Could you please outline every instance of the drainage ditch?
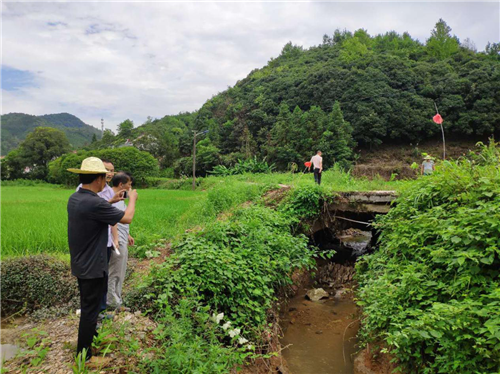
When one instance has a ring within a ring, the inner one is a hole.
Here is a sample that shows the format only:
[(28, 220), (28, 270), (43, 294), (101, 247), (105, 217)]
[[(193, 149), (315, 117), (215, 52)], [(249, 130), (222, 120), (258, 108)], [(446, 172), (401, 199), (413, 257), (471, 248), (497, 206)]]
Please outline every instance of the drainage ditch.
[(366, 225), (355, 227), (346, 224), (342, 226), (337, 225), (335, 231), (328, 228), (321, 229), (311, 236), (311, 245), (315, 245), (320, 252), (337, 251), (331, 259), (318, 259), (316, 273), (302, 285), (288, 302), (281, 316), (283, 335), (281, 342), (283, 356), (291, 374), (313, 374), (322, 373), (343, 374), (354, 373), (354, 356), (357, 351), (356, 338), (359, 327), (359, 311), (353, 299), (354, 276), (356, 259), (372, 250), (372, 233), (366, 229)]

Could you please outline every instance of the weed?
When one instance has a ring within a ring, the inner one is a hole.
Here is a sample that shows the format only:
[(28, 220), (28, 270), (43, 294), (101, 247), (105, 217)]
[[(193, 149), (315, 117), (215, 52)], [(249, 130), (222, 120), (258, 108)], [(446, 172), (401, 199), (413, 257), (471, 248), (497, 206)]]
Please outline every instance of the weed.
[(364, 312), (363, 324), (360, 336), (366, 342), (381, 340), (386, 341), (389, 351), (400, 361), (402, 372), (437, 373), (490, 373), (500, 371), (500, 345), (500, 259), (499, 243), (500, 231), (500, 173), (498, 169), (498, 149), (490, 145), (469, 159), (441, 163), (433, 175), (421, 178), (403, 190), (396, 204), (386, 216), (378, 220), (378, 226), (382, 231), (379, 250), (357, 264), (357, 274), (360, 286), (359, 299)]

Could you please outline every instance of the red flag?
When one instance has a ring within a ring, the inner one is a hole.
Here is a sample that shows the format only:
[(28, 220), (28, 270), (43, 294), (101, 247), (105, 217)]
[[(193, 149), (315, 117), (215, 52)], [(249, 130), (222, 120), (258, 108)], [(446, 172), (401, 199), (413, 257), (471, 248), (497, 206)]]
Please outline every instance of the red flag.
[(311, 162), (304, 162), (304, 164), (306, 167), (310, 167), (311, 166)]
[(433, 117), (433, 121), (437, 124), (441, 124), (443, 123), (443, 119), (439, 113), (437, 114)]

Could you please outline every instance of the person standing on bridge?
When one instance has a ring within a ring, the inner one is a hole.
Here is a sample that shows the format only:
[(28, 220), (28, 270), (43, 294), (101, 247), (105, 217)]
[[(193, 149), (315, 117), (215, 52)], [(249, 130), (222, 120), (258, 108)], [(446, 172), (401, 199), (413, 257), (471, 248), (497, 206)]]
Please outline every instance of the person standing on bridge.
[(314, 177), (315, 182), (319, 185), (321, 184), (321, 177), (323, 168), (322, 161), (322, 152), (317, 150), (317, 154), (312, 157), (310, 162), (311, 164), (308, 168), (309, 171), (312, 164), (313, 167)]

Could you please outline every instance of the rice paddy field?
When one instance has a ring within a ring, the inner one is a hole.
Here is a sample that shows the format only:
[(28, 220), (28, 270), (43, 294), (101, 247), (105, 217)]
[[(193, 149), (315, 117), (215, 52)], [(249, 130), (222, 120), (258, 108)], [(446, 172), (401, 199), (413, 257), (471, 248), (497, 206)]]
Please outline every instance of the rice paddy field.
[[(246, 201), (258, 199), (265, 190), (277, 188), (280, 183), (296, 187), (314, 184), (312, 174), (272, 173), (274, 174), (253, 174), (200, 178), (197, 190), (191, 191), (191, 180), (159, 180), (156, 188), (139, 190), (139, 199), (134, 220), (131, 226), (131, 234), (136, 240), (136, 250), (141, 250), (141, 246), (151, 245), (160, 239), (170, 241), (191, 227), (199, 226), (215, 218), (217, 214)], [(1, 192), (1, 242), (2, 256), (22, 256), (32, 254), (47, 253), (65, 256), (69, 254), (67, 239), (67, 214), (66, 207), (68, 199), (74, 190), (51, 184), (13, 181), (2, 183)], [(321, 188), (328, 192), (340, 191), (395, 190), (409, 182), (360, 179), (353, 178), (349, 173), (334, 169), (324, 172)]]
[[(1, 186), (1, 244), (3, 256), (16, 256), (41, 253), (53, 253), (62, 254), (69, 253), (67, 241), (67, 214), (66, 207), (69, 196), (75, 191), (56, 186), (39, 184), (39, 186)], [(188, 212), (206, 197), (206, 193), (198, 191), (185, 191), (173, 190), (148, 189), (140, 191), (134, 221), (131, 227), (131, 233), (136, 238), (137, 246), (159, 238), (169, 239), (182, 232), (190, 225)]]

